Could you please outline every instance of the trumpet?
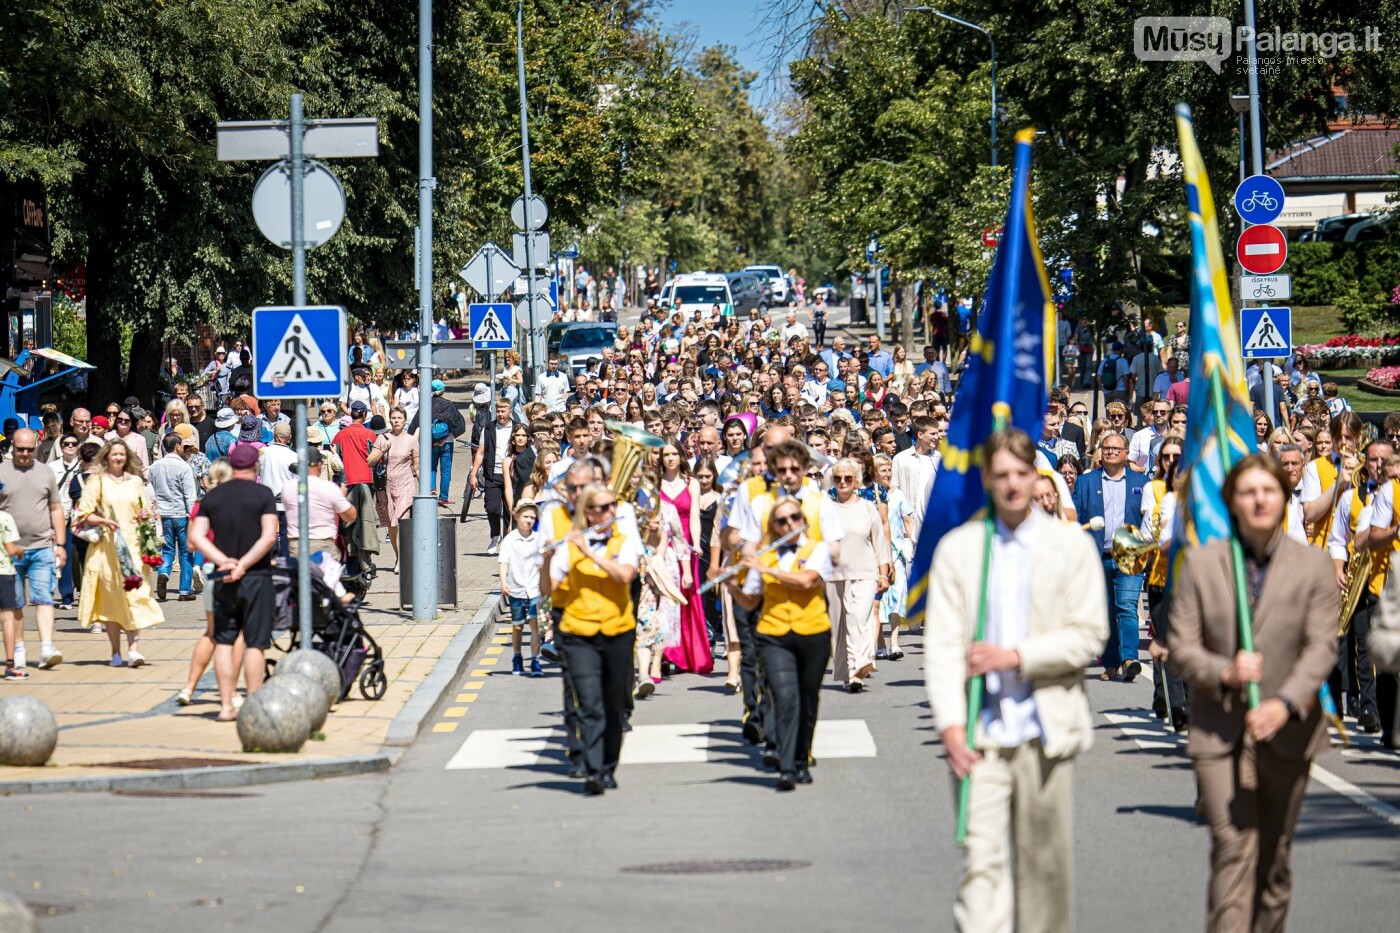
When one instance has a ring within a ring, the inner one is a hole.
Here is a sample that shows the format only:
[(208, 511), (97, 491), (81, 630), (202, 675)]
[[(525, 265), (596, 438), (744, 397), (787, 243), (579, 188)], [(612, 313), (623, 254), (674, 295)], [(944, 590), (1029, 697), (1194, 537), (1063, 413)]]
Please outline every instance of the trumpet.
[[(703, 595), (710, 590), (729, 579), (745, 568), (743, 563), (735, 563), (723, 571), (713, 579), (705, 582), (699, 589), (699, 593)], [(805, 531), (805, 523), (799, 525), (756, 553), (754, 557), (761, 556), (774, 550), (796, 537)]]
[[(615, 518), (603, 521), (583, 529), (583, 534), (587, 536), (607, 528), (615, 523)], [(540, 554), (546, 554), (551, 553), (558, 548), (568, 543), (568, 536), (552, 543), (541, 549)]]
[(1134, 526), (1124, 524), (1116, 530), (1111, 540), (1110, 555), (1115, 562), (1120, 573), (1127, 575), (1135, 575), (1144, 573), (1160, 546), (1155, 534), (1155, 529), (1148, 527), (1141, 529)]

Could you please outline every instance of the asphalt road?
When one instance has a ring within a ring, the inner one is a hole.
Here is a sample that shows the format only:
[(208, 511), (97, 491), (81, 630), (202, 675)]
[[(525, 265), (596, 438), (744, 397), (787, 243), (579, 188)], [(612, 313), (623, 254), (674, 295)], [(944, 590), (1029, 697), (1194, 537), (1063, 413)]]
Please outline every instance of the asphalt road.
[[(536, 679), (510, 677), (507, 647), (497, 668), (478, 666), (447, 696), (432, 725), (393, 773), (178, 797), (87, 795), (7, 799), (0, 883), (38, 907), (45, 930), (219, 930), (260, 926), (281, 931), (447, 930), (505, 928), (513, 930), (708, 931), (730, 923), (776, 930), (948, 929), (958, 861), (952, 842), (952, 791), (927, 717), (917, 637), (903, 662), (883, 662), (872, 689), (857, 697), (826, 688), (814, 785), (781, 795), (738, 734), (738, 700), (721, 687), (722, 675), (676, 677), (638, 705), (626, 752), (656, 763), (623, 763), (617, 791), (589, 799), (563, 774), (557, 675)], [(1076, 870), (1079, 930), (1202, 930), (1208, 839), (1193, 815), (1193, 778), (1175, 740), (1144, 715), (1151, 684), (1102, 684), (1089, 675), (1098, 728), (1096, 746), (1080, 760), (1076, 782)], [(1368, 808), (1314, 781), (1296, 844), (1293, 931), (1325, 931), (1343, 917), (1353, 929), (1394, 929), (1394, 897), (1387, 891), (1399, 859), (1400, 785), (1395, 754), (1363, 749), (1350, 758), (1331, 751), (1320, 764), (1333, 777), (1379, 800)]]

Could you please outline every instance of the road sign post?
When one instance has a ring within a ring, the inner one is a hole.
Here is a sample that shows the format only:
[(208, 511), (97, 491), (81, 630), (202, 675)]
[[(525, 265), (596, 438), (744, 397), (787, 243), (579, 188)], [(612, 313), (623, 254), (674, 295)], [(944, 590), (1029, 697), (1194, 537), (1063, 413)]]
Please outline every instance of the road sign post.
[[(356, 118), (304, 121), (302, 94), (292, 94), (288, 121), (221, 122), (217, 126), (217, 158), (222, 161), (286, 159), (289, 184), (287, 188), (289, 227), (286, 241), (280, 239), (275, 218), (278, 193), (274, 184), (261, 201), (256, 190), (254, 212), (265, 235), (275, 244), (291, 250), (293, 266), (293, 306), (289, 309), (264, 309), (298, 312), (306, 307), (305, 250), (329, 239), (339, 227), (333, 195), (318, 199), (318, 211), (323, 205), (329, 213), (317, 217), (310, 244), (307, 237), (305, 198), (306, 161), (311, 158), (370, 157), (378, 155), (377, 118)], [(311, 645), (311, 599), (309, 554), (302, 553), (297, 564), (299, 623), (302, 644)], [(307, 395), (324, 393), (307, 391), (308, 379), (295, 381), (306, 392), (295, 398), (295, 442), (299, 463), (305, 465), (307, 457)], [(291, 365), (309, 368), (318, 364), (289, 319), (278, 344), (287, 348)], [(309, 546), (309, 488), (305, 468), (298, 472), (298, 541)], [(317, 347), (333, 342), (342, 348), (336, 351), (337, 366), (344, 366), (345, 309), (336, 309), (340, 313), (338, 339), (317, 341)], [(257, 365), (258, 317), (254, 316), (255, 384), (259, 373), (267, 373), (271, 367)], [(284, 398), (279, 387), (270, 385), (264, 387), (280, 394), (261, 396)], [(330, 184), (339, 191), (339, 181), (326, 169)], [(308, 312), (327, 309), (304, 309)]]

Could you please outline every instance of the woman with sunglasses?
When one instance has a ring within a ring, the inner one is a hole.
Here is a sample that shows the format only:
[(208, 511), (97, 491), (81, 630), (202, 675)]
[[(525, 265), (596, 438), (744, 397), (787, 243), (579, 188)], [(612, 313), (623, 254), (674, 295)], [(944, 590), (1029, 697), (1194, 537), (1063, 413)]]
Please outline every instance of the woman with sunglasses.
[(1154, 661), (1154, 687), (1153, 710), (1157, 718), (1166, 720), (1169, 714), (1174, 729), (1179, 733), (1186, 729), (1188, 696), (1181, 678), (1165, 668), (1167, 652), (1155, 635), (1165, 629), (1167, 567), (1175, 512), (1177, 479), (1183, 450), (1182, 440), (1169, 435), (1161, 444), (1156, 461), (1156, 478), (1148, 483), (1143, 489), (1140, 529), (1153, 535), (1160, 545), (1150, 564), (1146, 581), (1149, 615), (1154, 631), (1154, 639), (1149, 649)]
[[(72, 481), (82, 472), (84, 465), (78, 456), (79, 442), (75, 435), (65, 434), (59, 440), (61, 458), (47, 463), (56, 478), (60, 501), (62, 505), (65, 523), (71, 526), (74, 502), (72, 494)], [(75, 535), (69, 533), (66, 537), (65, 552), (66, 559), (59, 573), (59, 610), (71, 610), (74, 597), (74, 587)]]
[(555, 643), (563, 657), (576, 707), (578, 747), (586, 775), (584, 793), (595, 796), (617, 786), (615, 775), (623, 740), (623, 726), (632, 690), (635, 623), (630, 587), (637, 574), (641, 551), (637, 538), (623, 534), (617, 523), (617, 497), (610, 488), (594, 482), (579, 492), (571, 531), (562, 546), (545, 554), (541, 577), (542, 591), (561, 613)]
[(819, 693), (832, 648), (824, 582), (834, 571), (826, 542), (808, 539), (799, 500), (784, 496), (771, 509), (759, 551), (739, 559), (745, 569), (725, 582), (736, 604), (750, 612), (759, 611), (754, 637), (763, 667), (766, 686), (773, 706), (768, 726), (768, 741), (774, 744), (779, 770), (777, 789), (790, 792), (799, 784), (810, 784), (811, 747), (818, 716)]
[(416, 416), (420, 403), (420, 392), (417, 382), (417, 373), (412, 369), (401, 371), (398, 378), (399, 385), (393, 391), (393, 405), (403, 409), (410, 424)]
[(832, 488), (828, 495), (836, 503), (840, 524), (845, 533), (833, 571), (827, 578), (827, 599), (834, 633), (833, 676), (851, 693), (861, 693), (866, 679), (874, 673), (878, 627), (874, 613), (875, 600), (889, 587), (893, 573), (891, 553), (884, 524), (874, 502), (859, 494), (864, 480), (862, 463), (848, 455), (837, 461), (832, 469)]
[(324, 438), (324, 443), (328, 445), (334, 443), (335, 437), (341, 427), (337, 405), (333, 402), (322, 402), (318, 410), (318, 420), (317, 425), (321, 428)]

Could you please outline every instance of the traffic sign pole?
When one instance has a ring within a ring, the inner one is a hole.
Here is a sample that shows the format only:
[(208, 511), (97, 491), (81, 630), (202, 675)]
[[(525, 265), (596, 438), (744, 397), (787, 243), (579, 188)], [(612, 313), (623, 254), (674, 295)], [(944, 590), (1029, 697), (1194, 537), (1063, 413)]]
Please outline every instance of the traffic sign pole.
[[(412, 507), (412, 549), (408, 557), (412, 564), (412, 613), (415, 621), (431, 621), (438, 612), (438, 498), (449, 499), (449, 490), (441, 487), (435, 496), (432, 489), (432, 400), (431, 385), (433, 377), (432, 253), (433, 247), (433, 156), (432, 141), (433, 125), (432, 0), (420, 0), (418, 25), (419, 65), (419, 224), (422, 234), (422, 246), (419, 257), (419, 340), (418, 355), (420, 404), (419, 409), (419, 483)], [(455, 548), (455, 540), (441, 543)]]
[(522, 212), (526, 236), (525, 244), (528, 285), (528, 319), (530, 356), (527, 382), (532, 387), (544, 353), (543, 334), (537, 324), (535, 285), (536, 274), (531, 209), (533, 200), (526, 86), (525, 61), (523, 47), (523, 0), (518, 0), (517, 11), (517, 49), (518, 83), (522, 145), (524, 197)]
[[(309, 485), (306, 466), (308, 455), (306, 398), (298, 398), (295, 403), (294, 434), (299, 467), (297, 485), (299, 511), (298, 522), (299, 551), (297, 565), (298, 623), (302, 648), (310, 648), (312, 642), (309, 534)], [(291, 95), (290, 126), (290, 159), (291, 185), (290, 212), (294, 294), (293, 305), (298, 308), (306, 306), (306, 247), (304, 238), (303, 105), (301, 93)]]

